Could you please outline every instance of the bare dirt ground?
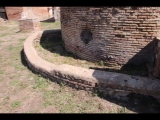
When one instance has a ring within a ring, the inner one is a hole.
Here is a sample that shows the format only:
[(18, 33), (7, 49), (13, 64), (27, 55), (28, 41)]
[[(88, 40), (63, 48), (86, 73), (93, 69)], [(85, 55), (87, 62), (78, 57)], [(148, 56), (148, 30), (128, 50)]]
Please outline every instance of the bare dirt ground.
[[(160, 105), (157, 100), (149, 96), (145, 96), (134, 94), (131, 95), (127, 101), (126, 100), (116, 99), (109, 96), (103, 97), (97, 93), (91, 93), (86, 91), (73, 89), (63, 84), (60, 85), (38, 75), (33, 73), (27, 67), (26, 61), (24, 60), (23, 51), (23, 43), (25, 40), (32, 32), (23, 31), (19, 31), (18, 21), (8, 21), (3, 24), (4, 25), (0, 24), (0, 89), (1, 87), (0, 94), (0, 112), (3, 113), (160, 113)], [(55, 29), (60, 28), (59, 23), (47, 23), (43, 22), (45, 23), (41, 23), (42, 27), (42, 30)]]

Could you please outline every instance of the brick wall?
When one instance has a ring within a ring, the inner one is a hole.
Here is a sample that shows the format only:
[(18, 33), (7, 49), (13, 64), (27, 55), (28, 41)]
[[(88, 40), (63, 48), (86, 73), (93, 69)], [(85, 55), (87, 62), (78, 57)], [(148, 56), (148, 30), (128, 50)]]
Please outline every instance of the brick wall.
[(8, 18), (8, 20), (17, 20), (21, 18), (21, 14), (22, 12), (26, 12), (28, 16), (28, 18), (32, 19), (36, 19), (34, 18), (41, 20), (43, 20), (48, 18), (52, 15), (49, 15), (49, 12), (48, 7), (5, 7), (7, 16)]
[(24, 7), (24, 12), (27, 12), (28, 18), (30, 18), (34, 19), (35, 18), (41, 20), (49, 18), (49, 12), (48, 7)]
[[(61, 7), (61, 24), (62, 36), (65, 44), (65, 48), (70, 51), (76, 54), (82, 58), (92, 61), (99, 61), (101, 60), (105, 62), (108, 67), (121, 67), (126, 64), (132, 64), (139, 65), (143, 63), (154, 63), (154, 46), (158, 43), (154, 39), (160, 31), (160, 7)], [(86, 39), (89, 42), (85, 42)]]
[(5, 7), (8, 20), (17, 20), (21, 18), (21, 14), (23, 11), (23, 7)]

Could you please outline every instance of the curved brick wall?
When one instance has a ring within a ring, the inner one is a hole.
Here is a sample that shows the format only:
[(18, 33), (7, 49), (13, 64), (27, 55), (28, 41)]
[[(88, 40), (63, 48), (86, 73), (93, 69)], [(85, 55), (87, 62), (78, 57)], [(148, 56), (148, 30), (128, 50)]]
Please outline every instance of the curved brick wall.
[(64, 41), (65, 47), (67, 50), (72, 52), (76, 54), (82, 58), (92, 61), (98, 61), (103, 60), (108, 67), (119, 67), (125, 65), (123, 64), (128, 64), (132, 63), (138, 65), (145, 62), (152, 63), (154, 62), (154, 47), (157, 43), (155, 37), (159, 34), (160, 30), (160, 7), (61, 7), (61, 25), (62, 37)]

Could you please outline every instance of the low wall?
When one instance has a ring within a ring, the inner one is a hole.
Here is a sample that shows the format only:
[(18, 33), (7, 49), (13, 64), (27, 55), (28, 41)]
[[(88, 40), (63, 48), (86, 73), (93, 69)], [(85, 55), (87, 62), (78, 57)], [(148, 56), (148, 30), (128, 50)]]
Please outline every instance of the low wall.
[[(80, 67), (77, 67), (69, 65), (64, 64), (60, 65), (55, 65), (47, 61), (46, 61), (39, 57), (34, 47), (34, 42), (40, 39), (43, 32), (39, 31), (34, 33), (28, 37), (24, 43), (24, 52), (29, 68), (38, 73), (44, 76), (49, 78), (54, 81), (60, 83), (61, 81), (65, 82), (70, 86), (78, 89), (89, 90), (93, 91), (91, 90), (97, 89), (104, 92), (105, 94), (109, 94), (110, 92), (115, 93), (120, 93), (120, 95), (120, 96), (126, 94), (131, 93), (138, 93), (152, 96), (156, 98), (159, 98), (160, 92), (160, 81), (157, 79), (152, 79), (143, 77), (126, 75), (124, 74), (111, 72), (107, 72), (98, 70), (93, 70)], [(122, 95), (121, 93), (125, 93)]]

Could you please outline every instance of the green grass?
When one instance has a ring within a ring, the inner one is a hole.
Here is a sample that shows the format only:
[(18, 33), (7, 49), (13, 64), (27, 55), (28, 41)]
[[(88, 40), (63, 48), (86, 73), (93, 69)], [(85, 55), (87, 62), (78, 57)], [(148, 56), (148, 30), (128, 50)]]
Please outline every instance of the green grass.
[(57, 53), (54, 54), (55, 57), (59, 57), (61, 55)]
[(104, 62), (102, 61), (100, 61), (99, 64), (100, 66), (104, 66)]
[(12, 85), (19, 85), (20, 81), (18, 80), (13, 80), (9, 83)]
[(60, 85), (63, 90), (66, 85), (66, 83), (62, 81), (61, 80)]
[(125, 107), (121, 107), (119, 111), (119, 113), (126, 113), (126, 108)]
[[(80, 99), (77, 97), (82, 95), (80, 93), (76, 93), (79, 91), (75, 91), (75, 94), (73, 91), (68, 92), (67, 88), (68, 88), (66, 84), (62, 82), (60, 84), (60, 88), (59, 90), (55, 89), (51, 90), (43, 90), (43, 96), (44, 98), (43, 107), (48, 108), (46, 107), (52, 106), (56, 106), (54, 107), (60, 111), (60, 113), (84, 113), (91, 112), (95, 113), (97, 109), (99, 109), (100, 108), (102, 113), (104, 113), (108, 112), (104, 107), (103, 105), (99, 103), (94, 100), (84, 98), (85, 99)], [(95, 95), (94, 99), (97, 97)]]
[(24, 42), (26, 39), (27, 38), (22, 38), (18, 40)]
[(3, 37), (8, 35), (8, 33), (4, 33), (0, 35), (0, 37)]
[(60, 29), (61, 28), (60, 25), (61, 25), (59, 21), (55, 21), (57, 22), (41, 22), (41, 28), (42, 30), (47, 28), (48, 30), (51, 29)]
[(4, 71), (0, 70), (0, 74), (4, 74)]
[(3, 31), (8, 29), (10, 27), (6, 26), (0, 26), (0, 31)]
[(22, 71), (26, 69), (25, 67), (19, 64), (13, 64), (14, 68), (17, 70), (21, 70)]
[(19, 101), (14, 101), (11, 105), (12, 108), (17, 108), (21, 106), (21, 102)]
[(11, 51), (15, 48), (14, 47), (13, 45), (9, 45), (8, 48), (9, 51)]
[(46, 79), (40, 76), (35, 76), (35, 82), (36, 84), (32, 87), (35, 89), (39, 89), (43, 90), (47, 88), (48, 86), (48, 82), (47, 84)]

